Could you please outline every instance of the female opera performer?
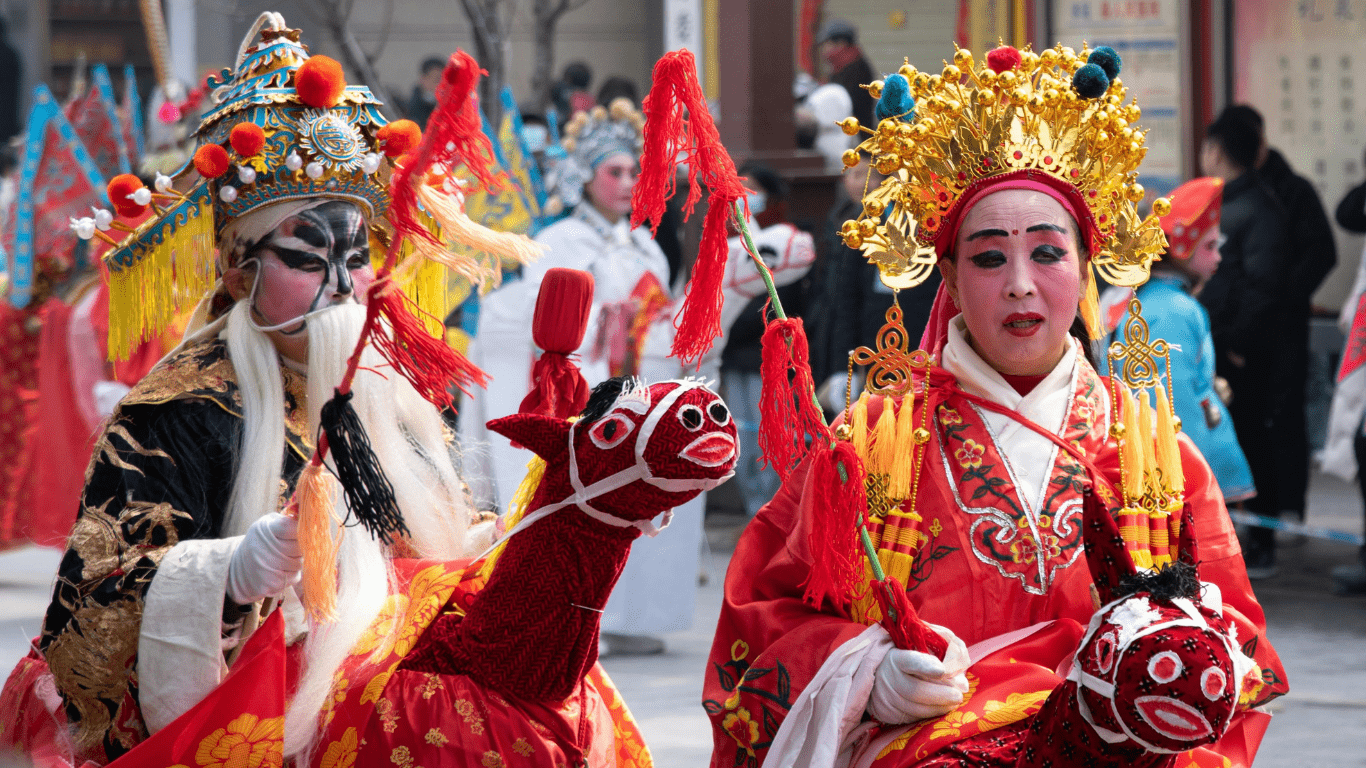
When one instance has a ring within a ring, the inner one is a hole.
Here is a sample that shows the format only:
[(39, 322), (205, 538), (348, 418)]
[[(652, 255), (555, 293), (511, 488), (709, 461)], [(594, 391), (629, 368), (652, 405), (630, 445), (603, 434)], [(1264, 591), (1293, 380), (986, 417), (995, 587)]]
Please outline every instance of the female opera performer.
[[(1126, 286), (1141, 283), (1164, 245), (1156, 215), (1140, 222), (1134, 206), (1146, 194), (1136, 180), (1143, 149), (1137, 107), (1125, 104), (1113, 49), (1020, 51), (1003, 45), (975, 66), (971, 52), (959, 49), (940, 75), (918, 72), (909, 64), (877, 84), (879, 124), (861, 146), (888, 180), (865, 195), (863, 215), (843, 225), (844, 240), (877, 262), (890, 286), (907, 288), (937, 265), (944, 282), (919, 352), (911, 352), (893, 310), (875, 349), (861, 348), (854, 360), (873, 366), (868, 381), (878, 395), (852, 404), (834, 437), (852, 442), (867, 473), (867, 528), (881, 568), (902, 584), (915, 611), (949, 642), (942, 659), (893, 646), (867, 591), (815, 583), (839, 536), (819, 535), (844, 515), (808, 456), (743, 533), (732, 560), (705, 682), (704, 704), (714, 724), (713, 766), (824, 766), (1017, 765), (1015, 759), (987, 759), (1003, 735), (1035, 713), (1066, 672), (1098, 604), (1082, 541), (1082, 493), (1120, 475), (1107, 366), (1090, 357), (1088, 337), (1098, 337), (1093, 270)], [(1181, 437), (1178, 463), (1199, 549), (1206, 596), (1236, 627), (1236, 645), (1260, 667), (1245, 678), (1229, 728), (1206, 746), (1171, 756), (1178, 766), (1250, 766), (1270, 716), (1258, 707), (1287, 690), (1215, 479), (1194, 445)], [(1163, 563), (1155, 542), (1138, 566)], [(1170, 203), (1153, 203), (1160, 216)]]

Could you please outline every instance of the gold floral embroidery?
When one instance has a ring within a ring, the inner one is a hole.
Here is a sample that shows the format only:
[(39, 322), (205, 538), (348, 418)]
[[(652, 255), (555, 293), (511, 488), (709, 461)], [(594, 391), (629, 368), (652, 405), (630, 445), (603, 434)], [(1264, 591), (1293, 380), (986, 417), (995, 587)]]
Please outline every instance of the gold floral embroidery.
[(432, 727), (424, 736), (426, 743), (439, 747), (445, 746), (449, 740), (438, 728)]
[(360, 704), (364, 704), (377, 701), (387, 685), (388, 682), (399, 665), (400, 661), (396, 661), (391, 664), (389, 668), (373, 677), (366, 686), (359, 701)]
[(971, 439), (967, 439), (960, 448), (955, 451), (955, 457), (962, 468), (969, 469), (981, 466), (985, 450), (984, 446)]
[(391, 753), (390, 759), (393, 764), (403, 768), (420, 768), (415, 765), (408, 746), (397, 746)]
[(477, 736), (484, 734), (484, 726), (483, 719), (477, 711), (475, 706), (471, 701), (462, 698), (456, 700), (455, 705), (456, 713), (461, 716), (472, 734)]
[(486, 751), (482, 757), (480, 765), (484, 768), (504, 768), (505, 764), (500, 754), (493, 751)]
[(976, 714), (959, 710), (955, 710), (947, 714), (935, 722), (930, 738), (935, 739), (948, 736), (958, 737), (961, 729), (979, 718)]
[(986, 731), (1021, 720), (1037, 711), (1052, 692), (1052, 689), (1033, 692), (1018, 692), (1009, 694), (1005, 701), (988, 701), (983, 708), (981, 731)]
[(760, 737), (759, 723), (753, 720), (749, 711), (745, 707), (741, 707), (736, 710), (727, 714), (722, 721), (722, 728), (752, 757), (756, 755), (753, 745)]
[(194, 755), (199, 768), (279, 768), (282, 764), (284, 717), (261, 719), (251, 714), (242, 714), (223, 728), (218, 729), (202, 740)]
[(340, 739), (331, 743), (321, 758), (320, 768), (355, 768), (358, 754), (358, 740), (356, 728), (350, 726), (342, 735)]
[(519, 738), (514, 742), (512, 750), (522, 757), (527, 757), (534, 753), (534, 749), (530, 743), (524, 738)]
[(397, 728), (399, 716), (396, 712), (396, 708), (393, 702), (386, 698), (382, 698), (376, 704), (375, 710), (380, 719), (382, 729), (387, 733), (394, 733)]
[(444, 689), (439, 675), (435, 674), (428, 674), (426, 681), (421, 689), (421, 693), (424, 700), (430, 699), (438, 691)]

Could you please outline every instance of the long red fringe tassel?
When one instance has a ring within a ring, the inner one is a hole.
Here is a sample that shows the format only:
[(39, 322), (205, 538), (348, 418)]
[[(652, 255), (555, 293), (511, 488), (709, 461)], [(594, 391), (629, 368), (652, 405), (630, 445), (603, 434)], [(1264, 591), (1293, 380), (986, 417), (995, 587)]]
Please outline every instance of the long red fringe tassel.
[(420, 239), (439, 244), (435, 237), (421, 222), (418, 216), (417, 184), (425, 183), (427, 172), (439, 163), (447, 172), (462, 164), (491, 195), (501, 190), (506, 177), (497, 167), (495, 154), (489, 138), (483, 133), (476, 89), (479, 76), (484, 73), (475, 59), (460, 49), (449, 58), (436, 94), (437, 105), (428, 121), (419, 147), (407, 157), (395, 173), (391, 186), (391, 211), (389, 216), (395, 227), (395, 244), (405, 238)]
[(895, 577), (888, 576), (882, 583), (871, 579), (869, 585), (884, 617), (881, 622), (898, 648), (930, 654), (942, 660), (948, 649), (948, 642), (921, 620), (910, 602), (903, 586)]
[(827, 597), (837, 606), (848, 603), (862, 579), (863, 570), (858, 532), (860, 517), (866, 513), (867, 502), (864, 485), (864, 471), (851, 443), (837, 440), (832, 448), (820, 451), (811, 468), (816, 496), (808, 502), (812, 512), (807, 544), (812, 557), (811, 569), (803, 585), (805, 602), (818, 608)]
[(369, 299), (371, 308), (388, 323), (387, 333), (383, 324), (374, 324), (370, 340), (386, 359), (428, 401), (439, 407), (450, 407), (453, 401), (449, 386), (453, 383), (468, 395), (471, 385), (486, 386), (488, 378), (484, 372), (441, 340), (431, 336), (420, 321), (407, 307), (405, 294), (398, 290), (376, 291)]
[(784, 482), (809, 451), (809, 445), (828, 444), (832, 436), (810, 394), (816, 390), (809, 361), (808, 343), (800, 317), (769, 321), (762, 337), (761, 378), (765, 384), (760, 397), (761, 416), (758, 442), (766, 462)]
[(632, 226), (649, 221), (655, 231), (677, 186), (675, 171), (679, 162), (688, 163), (689, 192), (684, 208), (685, 219), (690, 216), (702, 193), (699, 181), (704, 182), (710, 195), (699, 251), (677, 328), (671, 354), (691, 364), (707, 352), (721, 332), (719, 320), (722, 302), (721, 290), (728, 251), (727, 224), (736, 202), (744, 198), (746, 191), (733, 162), (722, 144), (697, 78), (695, 60), (690, 52), (682, 50), (664, 54), (653, 70), (651, 90), (641, 106), (646, 117), (640, 176), (633, 193)]

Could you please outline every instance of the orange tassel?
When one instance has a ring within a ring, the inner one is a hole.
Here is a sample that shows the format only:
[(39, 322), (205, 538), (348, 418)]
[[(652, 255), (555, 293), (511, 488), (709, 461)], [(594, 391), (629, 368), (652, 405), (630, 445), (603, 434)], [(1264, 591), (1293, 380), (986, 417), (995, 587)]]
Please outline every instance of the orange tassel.
[(296, 487), (296, 512), (299, 523), (299, 542), (304, 562), (302, 584), (304, 606), (312, 623), (322, 623), (334, 620), (336, 616), (336, 561), (340, 543), (341, 520), (336, 516), (335, 507), (337, 486), (320, 463), (310, 462), (302, 472)]
[(912, 395), (908, 392), (901, 402), (896, 421), (896, 435), (894, 443), (894, 454), (892, 458), (888, 496), (894, 500), (903, 501), (910, 498), (913, 472), (913, 459), (915, 450), (914, 431), (914, 411)]
[(850, 440), (860, 461), (866, 463), (869, 459), (868, 447), (869, 438), (867, 405), (869, 396), (865, 393), (859, 396), (851, 411), (850, 420), (851, 435)]
[(868, 465), (869, 474), (891, 475), (896, 451), (896, 418), (893, 402), (890, 396), (883, 396), (882, 409), (873, 431), (873, 439), (870, 451), (871, 456)]

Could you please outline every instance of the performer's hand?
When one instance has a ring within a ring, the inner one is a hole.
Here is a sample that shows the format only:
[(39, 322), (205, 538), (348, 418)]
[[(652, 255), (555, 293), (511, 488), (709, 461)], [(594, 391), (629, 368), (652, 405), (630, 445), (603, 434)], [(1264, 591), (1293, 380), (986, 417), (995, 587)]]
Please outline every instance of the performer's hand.
[(298, 523), (296, 519), (277, 513), (270, 513), (257, 520), (248, 530), (233, 554), (229, 566), (226, 596), (240, 605), (250, 604), (265, 597), (278, 594), (300, 580), (303, 559), (297, 539)]
[(970, 664), (965, 645), (951, 630), (934, 625), (928, 625), (949, 641), (949, 649), (943, 661), (921, 652), (893, 649), (884, 658), (877, 669), (867, 708), (869, 715), (884, 724), (902, 724), (940, 716), (954, 709), (961, 704), (969, 686), (964, 673)]

